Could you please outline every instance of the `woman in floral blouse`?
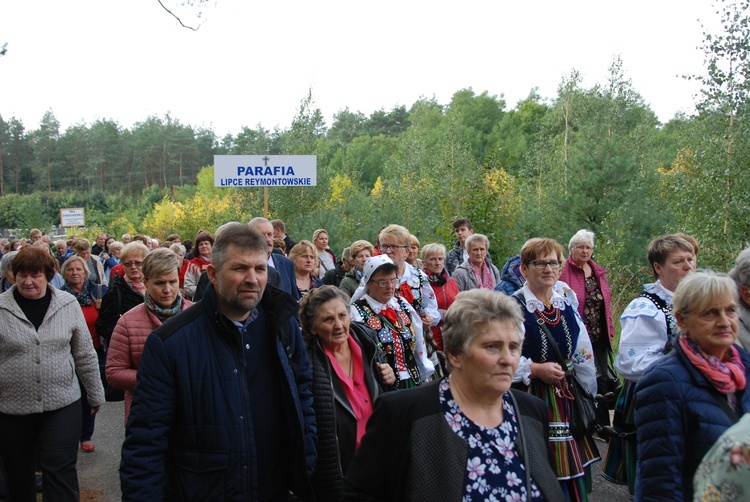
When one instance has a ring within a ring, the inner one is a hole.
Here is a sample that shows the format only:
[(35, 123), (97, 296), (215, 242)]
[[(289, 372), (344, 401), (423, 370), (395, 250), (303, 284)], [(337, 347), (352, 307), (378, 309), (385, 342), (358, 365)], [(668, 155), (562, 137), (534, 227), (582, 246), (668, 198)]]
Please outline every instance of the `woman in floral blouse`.
[(345, 478), (345, 500), (452, 500), (475, 501), (496, 500), (563, 501), (563, 494), (551, 466), (550, 451), (547, 446), (549, 428), (544, 403), (538, 398), (510, 389), (514, 374), (519, 363), (523, 341), (523, 318), (519, 305), (511, 298), (483, 288), (460, 293), (446, 314), (443, 331), (446, 350), (452, 371), (449, 376), (440, 381), (411, 390), (389, 393), (378, 399), (363, 439)]

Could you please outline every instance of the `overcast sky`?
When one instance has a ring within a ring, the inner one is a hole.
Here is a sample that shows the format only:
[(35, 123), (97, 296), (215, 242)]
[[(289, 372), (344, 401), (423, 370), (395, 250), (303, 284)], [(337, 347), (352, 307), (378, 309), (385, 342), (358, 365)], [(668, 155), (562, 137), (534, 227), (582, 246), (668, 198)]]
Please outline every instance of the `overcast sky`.
[(703, 73), (701, 22), (715, 32), (719, 19), (709, 0), (635, 0), (623, 3), (604, 0), (484, 1), (445, 2), (407, 0), (371, 2), (343, 1), (291, 1), (219, 0), (203, 13), (205, 20), (197, 32), (183, 29), (153, 0), (0, 0), (0, 44), (7, 43), (8, 54), (0, 58), (0, 115), (6, 120), (15, 115), (30, 129), (35, 129), (45, 111), (51, 109), (63, 127), (109, 117), (127, 128), (151, 115), (170, 113), (182, 123), (213, 128), (219, 136), (240, 131), (241, 126), (288, 127), (309, 87), (329, 126), (335, 113), (345, 107), (368, 115), (379, 108), (389, 110), (398, 105), (410, 106), (421, 97), (434, 97), (444, 105), (462, 87), (505, 97), (509, 109), (536, 87), (543, 98), (554, 99), (560, 80), (574, 68), (582, 73), (586, 87), (606, 80), (608, 66), (618, 53), (634, 86), (664, 123), (680, 111), (692, 113), (698, 87), (680, 75)]

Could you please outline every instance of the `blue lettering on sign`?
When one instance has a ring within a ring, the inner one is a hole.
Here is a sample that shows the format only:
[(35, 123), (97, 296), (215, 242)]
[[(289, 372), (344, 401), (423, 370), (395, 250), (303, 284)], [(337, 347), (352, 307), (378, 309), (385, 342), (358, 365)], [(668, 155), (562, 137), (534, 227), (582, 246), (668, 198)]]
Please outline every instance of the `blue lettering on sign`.
[(237, 166), (237, 176), (295, 176), (295, 172), (293, 166)]
[(242, 186), (243, 184), (243, 179), (241, 178), (221, 178), (220, 182), (220, 186)]

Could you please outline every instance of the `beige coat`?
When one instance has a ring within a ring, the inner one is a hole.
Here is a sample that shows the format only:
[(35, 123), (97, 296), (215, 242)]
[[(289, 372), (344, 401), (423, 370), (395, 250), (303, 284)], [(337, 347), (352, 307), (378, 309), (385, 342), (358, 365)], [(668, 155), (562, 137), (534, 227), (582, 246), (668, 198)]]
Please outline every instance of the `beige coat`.
[(46, 315), (37, 331), (21, 310), (13, 296), (16, 286), (0, 295), (0, 412), (13, 415), (23, 415), (57, 410), (73, 403), (81, 397), (77, 372), (86, 389), (90, 406), (100, 406), (105, 400), (96, 353), (81, 308), (73, 295), (50, 287), (52, 296)]

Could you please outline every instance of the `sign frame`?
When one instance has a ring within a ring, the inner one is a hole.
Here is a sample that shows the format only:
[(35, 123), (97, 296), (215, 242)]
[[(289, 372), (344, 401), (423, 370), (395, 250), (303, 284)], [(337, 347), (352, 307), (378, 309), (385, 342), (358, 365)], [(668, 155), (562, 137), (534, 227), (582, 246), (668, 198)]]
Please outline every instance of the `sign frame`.
[(78, 227), (85, 226), (85, 208), (81, 207), (76, 208), (62, 208), (59, 210), (61, 227)]

